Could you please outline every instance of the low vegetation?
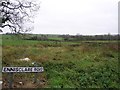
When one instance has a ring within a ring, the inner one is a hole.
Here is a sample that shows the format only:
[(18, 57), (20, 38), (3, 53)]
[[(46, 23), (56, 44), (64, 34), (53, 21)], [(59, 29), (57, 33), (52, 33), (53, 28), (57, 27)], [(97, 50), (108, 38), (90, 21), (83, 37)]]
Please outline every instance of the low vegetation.
[[(95, 42), (89, 41), (73, 41), (75, 42), (71, 41), (68, 42), (64, 41), (58, 42), (54, 41), (50, 41), (30, 40), (24, 40), (7, 35), (3, 35), (3, 56), (2, 60), (3, 66), (32, 66), (31, 62), (35, 62), (38, 63), (38, 66), (43, 66), (45, 70), (44, 73), (38, 75), (38, 81), (42, 80), (42, 86), (39, 85), (35, 87), (41, 88), (39, 87), (61, 88), (116, 88), (120, 87), (119, 84), (119, 78), (118, 76), (120, 73), (118, 69), (118, 41), (93, 41)], [(16, 74), (17, 78), (15, 77), (14, 76), (15, 82), (19, 78), (29, 80), (31, 81), (33, 78), (33, 74), (27, 74), (27, 76), (25, 72), (25, 74)], [(21, 58), (28, 58), (31, 60), (29, 61), (20, 61)], [(6, 74), (3, 74), (3, 81), (7, 78)], [(43, 84), (44, 81), (44, 86)]]

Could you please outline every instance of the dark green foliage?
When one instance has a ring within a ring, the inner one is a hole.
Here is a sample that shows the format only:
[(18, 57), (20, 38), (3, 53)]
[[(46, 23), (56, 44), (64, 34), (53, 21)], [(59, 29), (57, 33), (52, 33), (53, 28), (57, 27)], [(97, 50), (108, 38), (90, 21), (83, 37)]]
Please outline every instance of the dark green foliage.
[[(108, 65), (99, 67), (90, 67), (86, 69), (82, 68), (78, 68), (74, 62), (73, 67), (69, 67), (66, 63), (54, 63), (48, 62), (44, 64), (45, 70), (47, 74), (47, 77), (48, 81), (52, 82), (51, 79), (53, 80), (56, 79), (54, 80), (59, 79), (63, 80), (58, 82), (56, 87), (58, 87), (62, 84), (60, 83), (64, 83), (63, 86), (64, 87), (70, 87), (85, 88), (85, 87), (88, 88), (96, 88), (94, 87), (101, 88), (117, 88), (119, 87), (119, 83), (118, 76), (119, 72), (117, 71), (117, 67), (114, 67), (114, 68), (109, 65), (108, 67)], [(50, 85), (50, 87), (54, 87), (54, 83), (49, 83)], [(72, 65), (71, 64), (69, 61), (67, 64), (68, 64)]]

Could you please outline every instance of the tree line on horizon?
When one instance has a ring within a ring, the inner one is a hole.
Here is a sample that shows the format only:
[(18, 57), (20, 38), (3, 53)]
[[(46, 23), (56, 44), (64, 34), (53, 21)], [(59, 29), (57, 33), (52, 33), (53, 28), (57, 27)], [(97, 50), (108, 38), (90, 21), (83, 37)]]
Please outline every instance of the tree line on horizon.
[[(54, 35), (48, 34), (26, 34), (24, 35), (23, 33), (24, 38), (21, 39), (33, 40), (37, 40), (52, 41), (80, 41), (95, 40), (120, 40), (120, 35), (118, 34), (112, 35), (112, 34), (98, 35), (68, 35), (70, 34), (62, 35), (56, 35), (52, 34)], [(6, 35), (14, 35), (16, 34), (10, 33), (6, 33)]]

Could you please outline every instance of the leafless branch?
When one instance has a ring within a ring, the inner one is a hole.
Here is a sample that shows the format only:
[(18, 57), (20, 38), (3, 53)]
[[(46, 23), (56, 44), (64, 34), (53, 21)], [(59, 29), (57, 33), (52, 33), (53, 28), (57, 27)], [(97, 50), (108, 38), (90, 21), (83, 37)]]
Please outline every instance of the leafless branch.
[(23, 32), (28, 31), (30, 30), (24, 30), (23, 27), (25, 25), (26, 21), (30, 21), (31, 16), (32, 18), (32, 13), (37, 12), (35, 11), (39, 10), (40, 7), (39, 4), (37, 4), (31, 1), (27, 0), (21, 1), (23, 0), (3, 0), (1, 1), (0, 2), (0, 27), (3, 28), (7, 26), (13, 31), (16, 33), (19, 32)]

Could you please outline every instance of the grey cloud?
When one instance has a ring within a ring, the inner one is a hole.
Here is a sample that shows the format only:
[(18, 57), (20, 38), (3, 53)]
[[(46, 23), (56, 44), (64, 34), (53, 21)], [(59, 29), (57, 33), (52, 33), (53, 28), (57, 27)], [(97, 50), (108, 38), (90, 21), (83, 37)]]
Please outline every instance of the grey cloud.
[(35, 19), (35, 27), (33, 31), (33, 33), (41, 33), (62, 34), (74, 34), (78, 33), (83, 34), (99, 34), (114, 33), (118, 33), (118, 23), (117, 25), (118, 17), (118, 0), (42, 0), (41, 7), (39, 13)]

